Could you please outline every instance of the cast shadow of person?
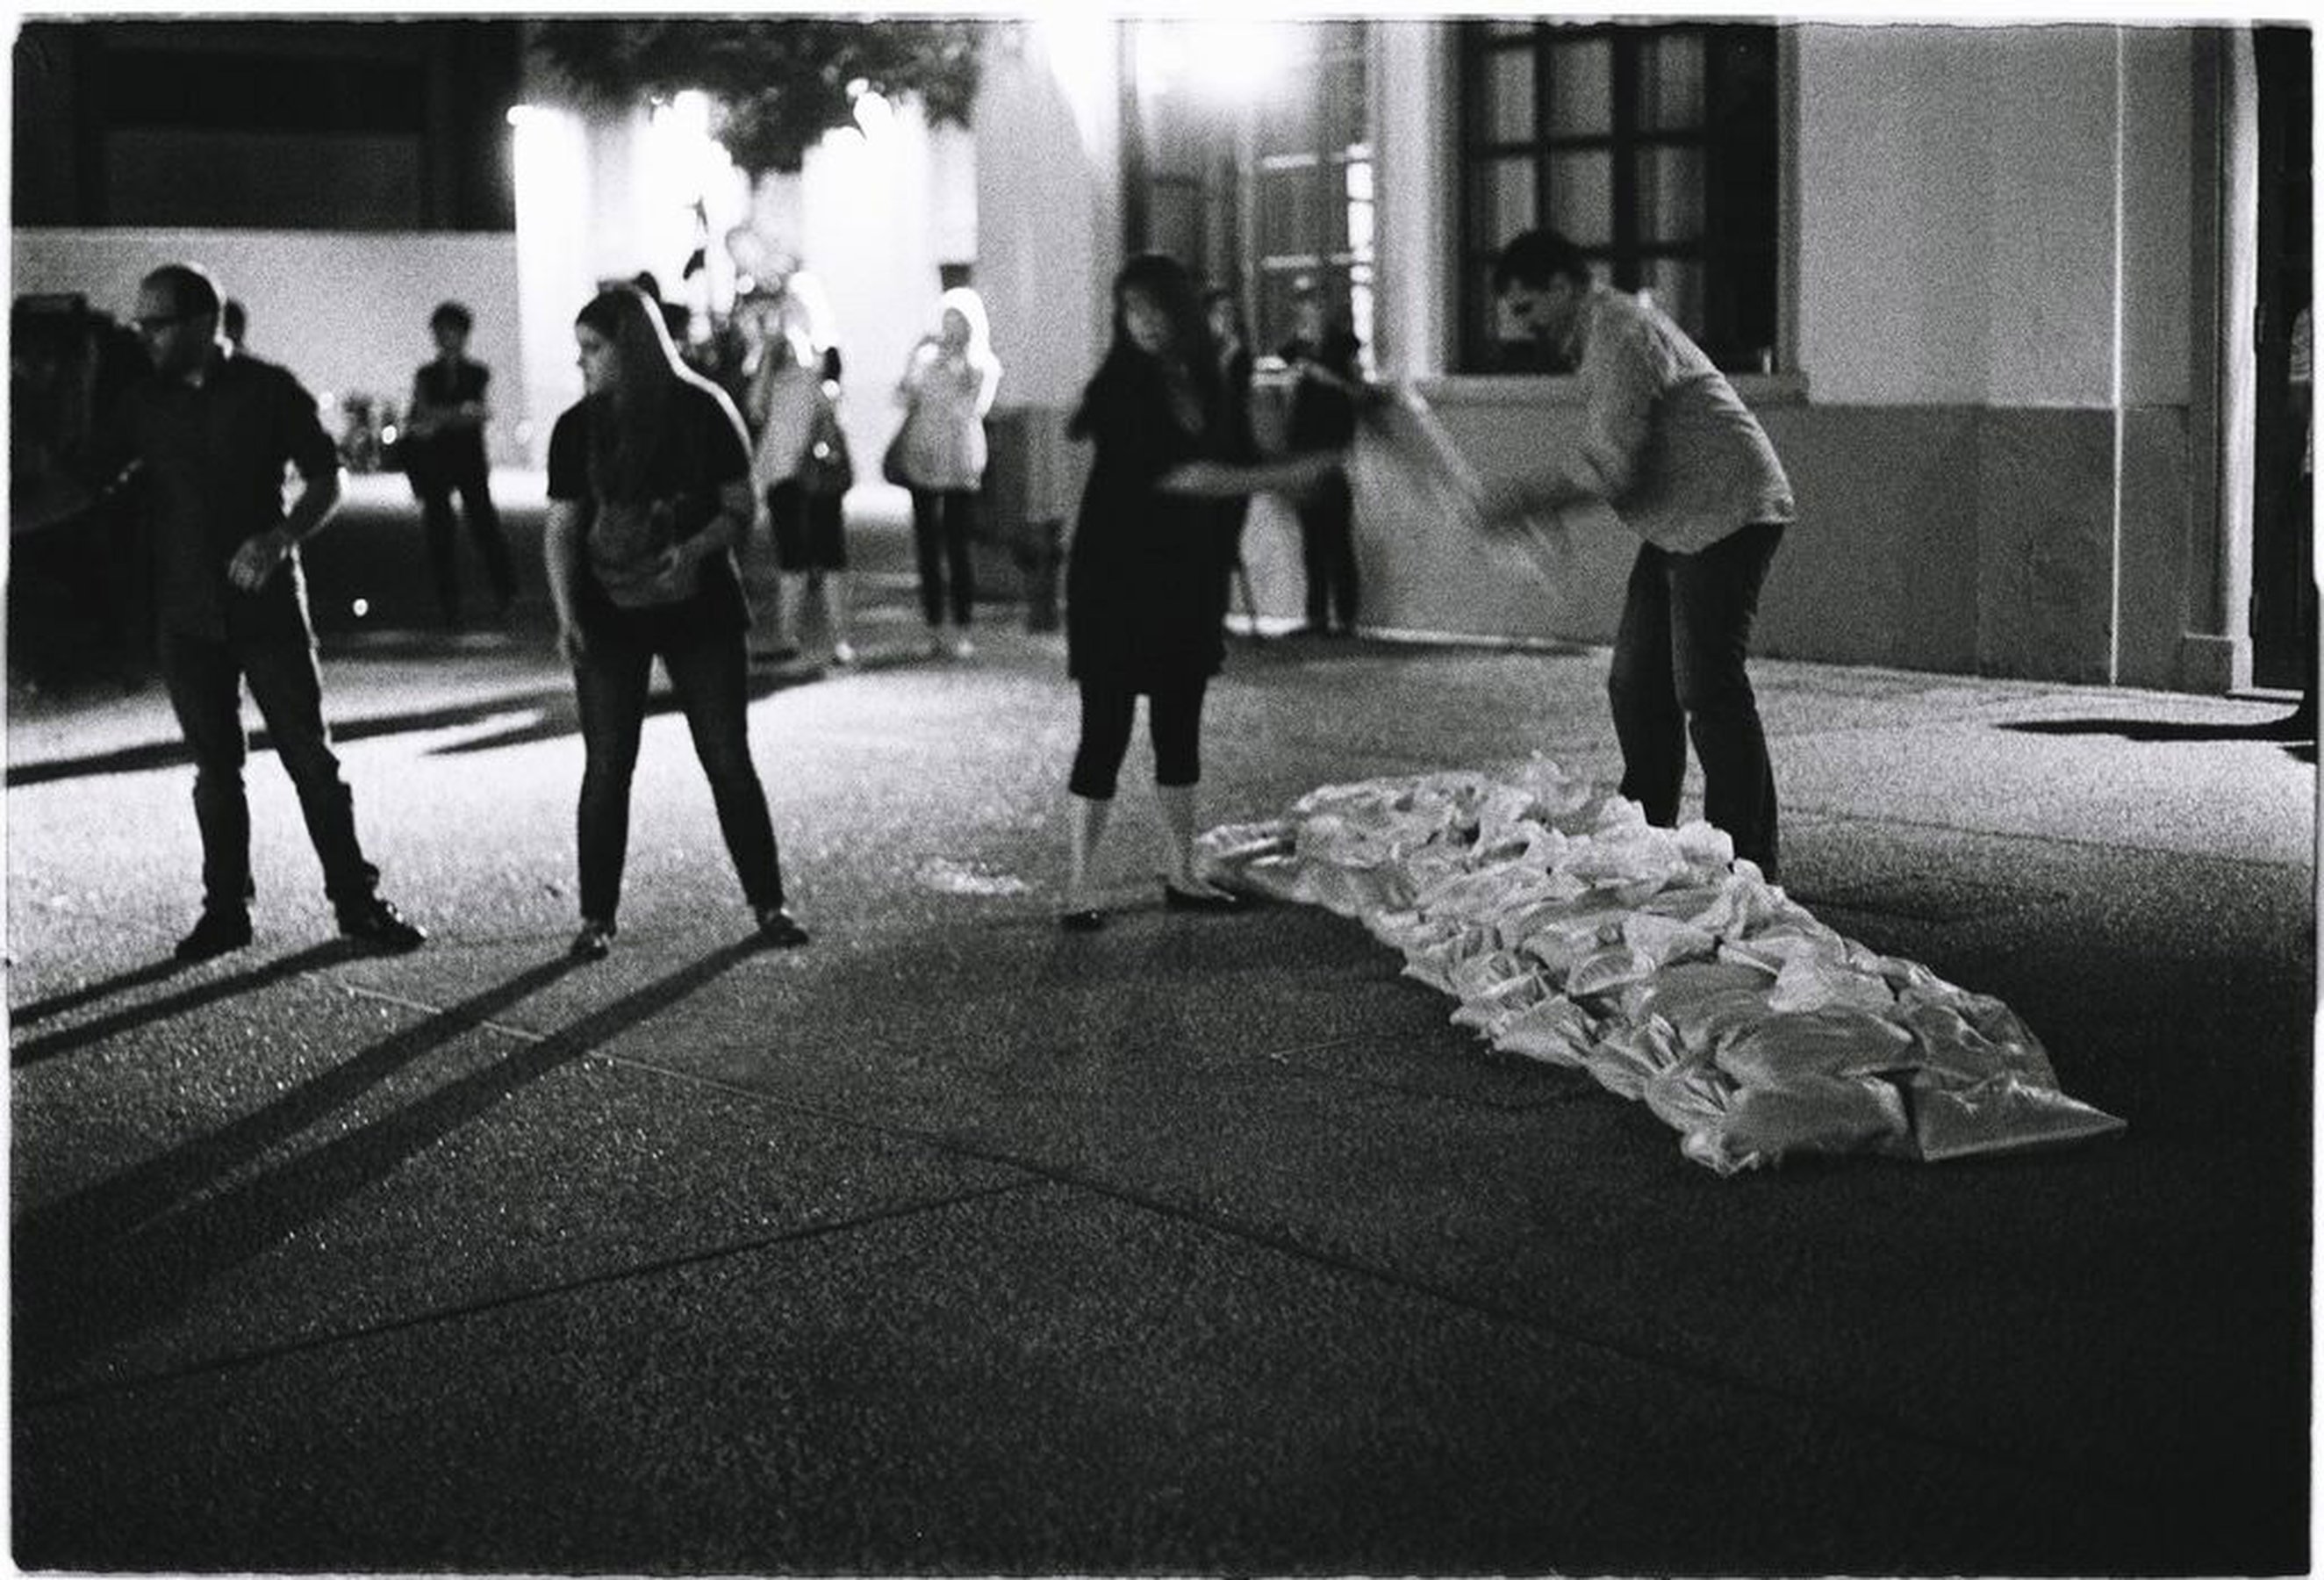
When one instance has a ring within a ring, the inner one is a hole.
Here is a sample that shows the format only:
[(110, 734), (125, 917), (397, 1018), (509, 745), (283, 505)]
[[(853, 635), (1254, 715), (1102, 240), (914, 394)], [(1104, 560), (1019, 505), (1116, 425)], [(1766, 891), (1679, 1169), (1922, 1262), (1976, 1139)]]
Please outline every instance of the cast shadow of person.
[(14, 1329), (20, 1390), (70, 1385), (68, 1374), (94, 1354), (171, 1320), (211, 1282), (287, 1240), (521, 1091), (678, 1003), (760, 949), (756, 938), (733, 942), (549, 1033), (429, 1090), (403, 1105), (232, 1184), (226, 1184), (281, 1147), (576, 969), (566, 958), (542, 962), (371, 1044), (255, 1110), (174, 1150), (19, 1216), (13, 1232)]

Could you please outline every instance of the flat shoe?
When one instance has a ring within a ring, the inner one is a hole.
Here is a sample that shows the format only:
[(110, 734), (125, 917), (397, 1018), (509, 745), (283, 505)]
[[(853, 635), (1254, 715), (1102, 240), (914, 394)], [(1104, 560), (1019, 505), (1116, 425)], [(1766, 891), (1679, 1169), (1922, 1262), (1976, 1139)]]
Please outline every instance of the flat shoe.
[(615, 929), (611, 925), (586, 920), (568, 947), (567, 958), (581, 962), (596, 962), (608, 956)]
[(1180, 889), (1166, 881), (1162, 886), (1166, 908), (1170, 910), (1220, 913), (1235, 911), (1244, 909), (1247, 903), (1241, 896), (1223, 892), (1213, 894), (1199, 893)]
[(1065, 932), (1088, 933), (1099, 930), (1105, 925), (1105, 916), (1102, 910), (1094, 909), (1084, 909), (1060, 912), (1057, 917), (1058, 927)]
[(756, 915), (757, 934), (761, 944), (768, 947), (788, 948), (806, 944), (809, 939), (808, 931), (782, 906), (770, 906), (759, 910)]

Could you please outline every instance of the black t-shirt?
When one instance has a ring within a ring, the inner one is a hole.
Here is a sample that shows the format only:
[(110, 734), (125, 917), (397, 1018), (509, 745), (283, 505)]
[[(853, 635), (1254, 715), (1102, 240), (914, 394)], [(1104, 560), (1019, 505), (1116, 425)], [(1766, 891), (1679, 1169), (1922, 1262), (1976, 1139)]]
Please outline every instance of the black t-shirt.
[(308, 479), (337, 474), (337, 446), (321, 425), (315, 400), (287, 370), (246, 355), (221, 353), (212, 359), (200, 386), (149, 374), (124, 393), (100, 439), (100, 471), (110, 478), (132, 459), (143, 463), (153, 515), (159, 618), (166, 632), (218, 639), (309, 640), (302, 577), (296, 549), (255, 593), (233, 587), (226, 568), (243, 542), (284, 520), (283, 481), (286, 463)]
[[(444, 429), (429, 438), (411, 439), (411, 459), (406, 470), (417, 469), (419, 475), (439, 474), (447, 477), (465, 477), (488, 470), (484, 431), (481, 425)], [(428, 407), (447, 411), (470, 402), (482, 402), (487, 398), (490, 373), (485, 365), (465, 359), (449, 367), (438, 359), (421, 365), (414, 375), (414, 415), (423, 401)]]
[(672, 395), (661, 434), (645, 465), (641, 498), (618, 501), (599, 496), (591, 482), (591, 401), (586, 397), (558, 417), (549, 448), (548, 497), (586, 505), (581, 605), (585, 615), (649, 614), (682, 623), (703, 619), (746, 626), (749, 617), (731, 551), (705, 561), (696, 590), (678, 602), (659, 602), (644, 586), (669, 546), (699, 531), (718, 513), (721, 488), (749, 476), (749, 450), (739, 417), (723, 392), (687, 381)]

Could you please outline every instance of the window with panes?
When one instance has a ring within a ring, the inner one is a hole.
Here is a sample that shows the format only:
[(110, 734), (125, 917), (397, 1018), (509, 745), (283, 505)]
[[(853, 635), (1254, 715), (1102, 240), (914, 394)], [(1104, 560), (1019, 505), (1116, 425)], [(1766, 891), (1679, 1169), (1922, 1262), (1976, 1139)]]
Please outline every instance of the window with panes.
[(1268, 25), (1267, 80), (1226, 92), (1204, 51), (1218, 46), (1201, 21), (1150, 20), (1125, 24), (1125, 241), (1130, 251), (1157, 250), (1177, 256), (1207, 283), (1229, 285), (1242, 298), (1257, 351), (1272, 351), (1294, 333), (1296, 285), (1311, 279), (1349, 319), (1367, 349), (1372, 345), (1376, 288), (1374, 156), (1370, 130), (1371, 29), (1362, 21), (1281, 22)]
[(1647, 291), (1727, 371), (1771, 371), (1778, 348), (1779, 165), (1776, 28), (1715, 23), (1586, 25), (1508, 20), (1460, 24), (1462, 191), (1459, 363), (1462, 372), (1543, 371), (1532, 342), (1509, 333), (1490, 286), (1492, 260), (1509, 237), (1535, 226), (1556, 229), (1582, 250), (1600, 278), (1623, 290)]

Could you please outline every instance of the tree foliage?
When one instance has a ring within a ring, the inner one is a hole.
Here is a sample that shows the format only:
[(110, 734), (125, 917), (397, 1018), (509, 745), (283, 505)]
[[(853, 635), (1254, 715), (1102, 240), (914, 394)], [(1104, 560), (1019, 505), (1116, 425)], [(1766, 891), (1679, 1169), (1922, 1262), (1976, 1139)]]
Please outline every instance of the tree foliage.
[(979, 53), (988, 24), (960, 20), (873, 20), (780, 16), (755, 18), (580, 18), (542, 22), (535, 27), (535, 42), (546, 58), (586, 94), (622, 106), (692, 88), (707, 92), (716, 106), (711, 128), (740, 169), (752, 175), (799, 170), (807, 152), (827, 132), (853, 124), (851, 84), (860, 83), (891, 98), (916, 98), (931, 122), (967, 125), (979, 78)]

